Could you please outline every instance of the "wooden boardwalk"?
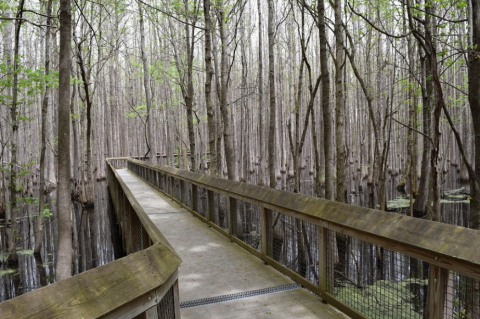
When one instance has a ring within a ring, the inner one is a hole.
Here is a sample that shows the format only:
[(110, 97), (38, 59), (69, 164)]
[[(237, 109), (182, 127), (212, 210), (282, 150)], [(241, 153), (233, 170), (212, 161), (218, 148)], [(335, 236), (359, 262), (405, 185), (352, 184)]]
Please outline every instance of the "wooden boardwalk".
[(171, 200), (126, 169), (118, 169), (118, 173), (145, 211), (167, 239), (183, 260), (179, 270), (179, 279), (181, 310), (181, 318), (279, 318), (348, 318), (334, 308), (321, 302), (321, 299), (304, 289), (296, 287), (293, 281), (250, 254), (196, 218)]

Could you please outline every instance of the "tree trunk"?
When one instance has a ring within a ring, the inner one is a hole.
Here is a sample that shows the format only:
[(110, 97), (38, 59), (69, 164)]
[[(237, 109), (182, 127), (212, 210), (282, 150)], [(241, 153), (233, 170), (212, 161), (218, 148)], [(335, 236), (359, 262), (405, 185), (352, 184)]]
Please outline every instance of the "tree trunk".
[(334, 5), (335, 13), (335, 41), (336, 45), (335, 50), (335, 98), (336, 134), (336, 151), (337, 155), (336, 164), (336, 200), (339, 202), (345, 203), (347, 198), (346, 177), (346, 167), (347, 157), (345, 137), (345, 124), (346, 114), (344, 97), (343, 68), (345, 61), (344, 50), (343, 29), (341, 17), (342, 11), (342, 0), (336, 0)]
[[(49, 89), (49, 85), (46, 85), (42, 103), (41, 116), (41, 137), (39, 175), (39, 202), (37, 222), (34, 251), (35, 255), (40, 255), (42, 245), (43, 231), (43, 220), (44, 222), (43, 214), (45, 199), (45, 162), (46, 144), (47, 114), (50, 90)], [(50, 60), (50, 30), (52, 7), (52, 0), (49, 0), (47, 4), (46, 14), (47, 16), (45, 36), (45, 75), (48, 79), (49, 74)]]
[(264, 160), (265, 150), (264, 126), (265, 124), (265, 111), (263, 105), (263, 54), (262, 25), (262, 21), (261, 0), (257, 0), (258, 20), (258, 87), (258, 127), (259, 149), (257, 161), (258, 161), (258, 179), (257, 184), (261, 186), (265, 185), (265, 158)]
[(269, 70), (269, 104), (270, 108), (269, 117), (268, 152), (269, 178), (269, 184), (271, 188), (276, 188), (275, 162), (277, 149), (275, 143), (276, 121), (276, 110), (275, 87), (275, 76), (274, 53), (274, 40), (275, 36), (274, 15), (274, 0), (268, 0), (268, 48)]
[(210, 158), (209, 171), (211, 175), (217, 175), (217, 148), (216, 150), (217, 133), (215, 111), (215, 106), (212, 100), (211, 92), (212, 90), (212, 80), (214, 72), (212, 64), (212, 54), (211, 27), (212, 23), (210, 14), (211, 0), (204, 0), (205, 33), (205, 67), (206, 71), (205, 86), (205, 97), (207, 113), (209, 144)]
[(471, 10), (472, 14), (472, 22), (471, 29), (473, 41), (469, 52), (468, 69), (469, 93), (469, 103), (473, 121), (474, 135), (475, 161), (475, 175), (470, 177), (470, 183), (471, 187), (470, 194), (470, 228), (480, 230), (480, 59), (478, 58), (480, 55), (480, 4), (478, 0), (472, 0), (472, 6)]
[(218, 18), (221, 47), (221, 59), (220, 66), (221, 70), (219, 99), (221, 116), (223, 124), (223, 131), (225, 154), (225, 159), (228, 179), (233, 180), (237, 180), (237, 167), (235, 157), (235, 152), (232, 133), (231, 120), (227, 103), (228, 101), (229, 78), (228, 41), (226, 32), (225, 17), (225, 10), (223, 0), (218, 2)]
[(157, 163), (157, 151), (155, 147), (156, 144), (154, 140), (154, 136), (153, 132), (155, 123), (153, 118), (152, 103), (150, 88), (150, 81), (148, 65), (145, 46), (145, 37), (144, 24), (143, 9), (140, 1), (137, 1), (139, 10), (140, 21), (140, 37), (141, 55), (143, 70), (143, 84), (145, 93), (147, 112), (146, 124), (147, 134), (147, 148), (148, 150), (146, 155), (149, 154), (149, 163)]
[(10, 186), (9, 184), (10, 196), (11, 226), (9, 252), (8, 262), (13, 263), (18, 263), (18, 258), (16, 250), (16, 245), (19, 229), (17, 229), (17, 211), (19, 208), (17, 204), (17, 189), (20, 185), (17, 185), (18, 165), (17, 150), (18, 152), (18, 128), (19, 124), (18, 115), (18, 84), (19, 64), (20, 56), (19, 52), (20, 40), (20, 31), (22, 24), (23, 9), (25, 1), (23, 0), (19, 3), (16, 15), (15, 26), (15, 36), (14, 41), (15, 45), (14, 49), (13, 72), (12, 103), (10, 110), (10, 115), (12, 131), (11, 140), (10, 144), (11, 148), (10, 177)]
[(318, 1), (318, 23), (320, 42), (320, 62), (322, 78), (322, 92), (321, 96), (322, 100), (321, 104), (322, 108), (324, 125), (324, 143), (325, 165), (325, 199), (334, 200), (334, 146), (334, 125), (333, 121), (335, 112), (330, 101), (330, 79), (328, 65), (328, 56), (326, 28), (325, 17), (325, 5), (324, 1)]
[(70, 277), (72, 270), (72, 231), (71, 208), (70, 185), (70, 81), (71, 59), (71, 14), (70, 0), (61, 0), (60, 5), (60, 48), (59, 71), (58, 118), (58, 177), (57, 200), (58, 226), (58, 250), (56, 262), (56, 279), (59, 281)]

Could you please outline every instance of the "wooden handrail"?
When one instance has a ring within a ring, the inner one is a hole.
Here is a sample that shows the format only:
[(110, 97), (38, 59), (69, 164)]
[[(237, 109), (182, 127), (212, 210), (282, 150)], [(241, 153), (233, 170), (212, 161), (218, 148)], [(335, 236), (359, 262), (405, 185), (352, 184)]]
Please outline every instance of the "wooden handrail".
[(260, 186), (223, 179), (217, 177), (156, 164), (152, 166), (142, 161), (130, 159), (129, 161), (141, 166), (154, 169), (165, 174), (172, 176), (212, 191), (292, 216), (344, 234), (350, 235), (417, 258), (447, 269), (460, 272), (473, 278), (480, 279), (480, 255), (476, 246), (471, 242), (480, 243), (480, 232), (462, 227), (415, 218), (358, 206), (349, 205), (295, 193), (292, 193)]
[[(348, 235), (368, 243), (402, 253), (407, 257), (414, 257), (430, 268), (425, 288), (428, 292), (427, 301), (423, 309), (430, 319), (445, 317), (453, 310), (451, 278), (455, 272), (473, 280), (480, 280), (480, 256), (474, 243), (480, 243), (480, 232), (462, 227), (419, 219), (372, 209), (344, 204), (322, 199), (224, 179), (156, 164), (152, 165), (138, 160), (130, 159), (127, 164), (128, 168), (154, 186), (161, 190), (200, 219), (251, 253), (321, 297), (326, 301), (353, 318), (366, 318), (365, 314), (352, 307), (351, 300), (339, 299), (335, 294), (335, 273), (333, 260), (335, 253), (335, 235)], [(310, 263), (318, 263), (318, 283), (312, 282), (278, 260), (272, 254), (273, 219), (277, 216), (276, 212), (316, 225), (318, 232), (317, 260), (310, 260)], [(236, 199), (261, 207), (261, 249), (250, 246), (237, 236), (234, 223), (238, 220)], [(212, 220), (212, 214), (217, 214), (211, 209), (215, 207), (214, 193), (226, 196), (228, 200), (228, 231)], [(198, 188), (203, 188), (206, 192), (207, 208), (204, 215), (198, 214)], [(191, 185), (191, 201), (187, 204), (188, 196), (184, 198), (187, 183)], [(448, 299), (448, 304), (443, 303)]]
[(161, 243), (157, 243), (151, 247), (105, 265), (98, 267), (57, 283), (36, 290), (4, 302), (0, 303), (0, 317), (5, 318), (25, 318), (29, 317), (46, 318), (129, 318), (134, 317), (144, 312), (157, 304), (173, 285), (177, 278), (177, 271), (181, 261), (168, 247)]
[[(150, 219), (112, 166), (111, 162), (126, 161), (130, 158), (124, 158), (112, 158), (107, 160), (107, 177), (116, 212), (122, 231), (128, 256), (82, 273), (57, 283), (39, 289), (4, 302), (0, 303), (0, 318), (25, 318), (29, 317), (48, 318), (131, 318), (143, 313), (155, 314), (164, 294), (171, 293), (176, 301), (172, 307), (175, 314), (179, 317), (178, 294), (178, 269), (181, 259), (163, 235)], [(141, 232), (139, 232), (137, 219), (140, 221)], [(133, 242), (137, 244), (134, 248)]]
[[(110, 176), (115, 177), (115, 182), (119, 183), (120, 188), (121, 187), (122, 191), (127, 198), (130, 204), (134, 210), (137, 216), (141, 220), (142, 226), (148, 234), (149, 238), (153, 243), (160, 242), (169, 247), (174, 254), (178, 255), (168, 241), (159, 230), (148, 216), (130, 190), (119, 176), (117, 172), (113, 168), (109, 163), (106, 168), (112, 175)], [(119, 205), (119, 199), (113, 201), (114, 206)], [(113, 180), (109, 180), (110, 187), (114, 184)], [(120, 211), (119, 207), (115, 207), (116, 211)], [(132, 158), (126, 158), (130, 160)]]

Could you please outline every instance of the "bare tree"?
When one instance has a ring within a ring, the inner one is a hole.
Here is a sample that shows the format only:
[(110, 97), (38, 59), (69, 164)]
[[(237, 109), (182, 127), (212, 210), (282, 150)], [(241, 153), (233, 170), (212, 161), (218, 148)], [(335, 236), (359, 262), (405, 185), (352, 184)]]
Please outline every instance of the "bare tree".
[(17, 212), (18, 208), (17, 197), (17, 190), (20, 185), (17, 185), (18, 169), (18, 160), (17, 156), (18, 146), (18, 128), (19, 124), (18, 113), (18, 82), (20, 63), (20, 56), (19, 52), (20, 40), (20, 32), (23, 20), (22, 18), (24, 10), (25, 1), (23, 0), (19, 3), (15, 19), (15, 26), (13, 66), (12, 101), (10, 112), (10, 124), (12, 129), (11, 136), (11, 143), (10, 182), (9, 188), (10, 192), (11, 229), (10, 236), (9, 254), (8, 261), (14, 263), (18, 263), (18, 258), (16, 250), (17, 239), (19, 230), (17, 227)]
[(140, 1), (137, 1), (139, 11), (140, 37), (140, 43), (141, 57), (143, 69), (143, 84), (144, 88), (147, 111), (147, 116), (145, 122), (147, 133), (147, 153), (145, 154), (145, 158), (149, 153), (149, 161), (152, 163), (156, 163), (157, 159), (156, 143), (155, 142), (153, 130), (154, 130), (154, 121), (152, 109), (152, 101), (150, 89), (150, 79), (148, 66), (148, 62), (146, 53), (145, 40), (144, 14), (142, 5)]
[(60, 5), (60, 45), (59, 78), (58, 111), (58, 177), (57, 200), (58, 226), (58, 250), (56, 262), (56, 279), (59, 281), (68, 278), (72, 275), (72, 231), (71, 208), (70, 173), (70, 82), (71, 60), (71, 11), (70, 0), (61, 0)]
[[(41, 135), (40, 158), (40, 162), (39, 169), (40, 167), (39, 186), (39, 202), (37, 223), (35, 241), (34, 253), (39, 256), (42, 245), (43, 231), (43, 224), (44, 220), (43, 215), (45, 200), (44, 191), (45, 193), (45, 165), (47, 118), (47, 114), (50, 92), (49, 85), (48, 82), (45, 86), (45, 90), (43, 99), (41, 112), (42, 116), (41, 123)], [(45, 75), (48, 79), (50, 72), (50, 38), (51, 28), (52, 0), (49, 0), (47, 4), (46, 13), (47, 17), (46, 21), (45, 42)]]
[(274, 0), (268, 0), (268, 49), (269, 71), (269, 122), (268, 145), (268, 154), (269, 176), (269, 184), (272, 189), (276, 187), (275, 163), (276, 157), (276, 142), (275, 138), (276, 126), (276, 117), (275, 72), (274, 46), (275, 42), (274, 4)]

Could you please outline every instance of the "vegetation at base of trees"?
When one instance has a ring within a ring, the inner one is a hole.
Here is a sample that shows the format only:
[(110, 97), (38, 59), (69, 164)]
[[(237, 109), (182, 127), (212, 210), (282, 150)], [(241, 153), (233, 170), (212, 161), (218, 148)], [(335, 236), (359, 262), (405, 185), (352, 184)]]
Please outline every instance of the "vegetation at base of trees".
[(423, 318), (423, 314), (418, 312), (415, 308), (415, 302), (422, 302), (418, 300), (422, 296), (417, 296), (412, 292), (411, 285), (428, 285), (428, 280), (411, 279), (407, 279), (398, 282), (378, 280), (374, 284), (360, 288), (354, 285), (347, 283), (335, 288), (335, 296), (353, 308), (370, 318), (389, 318), (398, 319)]

